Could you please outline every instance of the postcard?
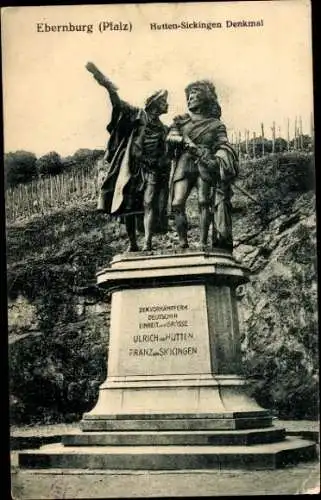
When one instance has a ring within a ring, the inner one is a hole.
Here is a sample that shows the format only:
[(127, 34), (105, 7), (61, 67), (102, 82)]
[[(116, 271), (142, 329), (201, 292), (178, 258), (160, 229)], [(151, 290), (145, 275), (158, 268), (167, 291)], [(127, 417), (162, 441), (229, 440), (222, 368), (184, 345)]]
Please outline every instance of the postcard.
[(304, 0), (196, 2), (6, 7), (1, 9), (8, 322), (12, 494), (14, 498), (76, 498), (165, 497), (313, 493), (319, 484), (317, 451), (319, 403), (316, 229), (311, 4)]

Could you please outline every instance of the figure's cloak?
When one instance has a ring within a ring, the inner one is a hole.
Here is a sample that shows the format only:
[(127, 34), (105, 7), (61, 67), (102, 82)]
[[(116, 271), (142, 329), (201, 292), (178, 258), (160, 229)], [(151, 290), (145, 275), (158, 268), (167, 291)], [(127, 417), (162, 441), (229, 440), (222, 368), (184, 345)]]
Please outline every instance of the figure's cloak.
[(145, 120), (145, 114), (144, 110), (134, 107), (121, 100), (119, 106), (114, 106), (110, 123), (106, 126), (110, 135), (104, 159), (106, 170), (106, 176), (102, 183), (99, 195), (97, 208), (109, 214), (117, 216), (143, 212), (143, 182), (141, 171), (135, 161), (133, 161), (131, 147), (134, 139)]

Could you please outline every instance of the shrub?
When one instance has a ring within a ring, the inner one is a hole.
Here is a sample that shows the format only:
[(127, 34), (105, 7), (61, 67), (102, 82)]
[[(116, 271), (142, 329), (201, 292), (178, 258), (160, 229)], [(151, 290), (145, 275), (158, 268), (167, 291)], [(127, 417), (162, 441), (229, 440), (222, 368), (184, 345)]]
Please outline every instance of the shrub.
[(38, 176), (36, 164), (37, 159), (34, 153), (26, 151), (17, 151), (15, 152), (11, 152), (4, 155), (4, 164), (5, 180), (7, 185), (13, 187), (20, 183), (24, 183), (29, 182)]
[(41, 157), (37, 160), (36, 164), (38, 172), (40, 176), (56, 175), (62, 172), (63, 166), (60, 155), (56, 152), (52, 151)]
[(71, 322), (68, 326), (60, 321), (50, 332), (36, 337), (31, 336), (20, 340), (10, 345), (10, 382), (11, 404), (11, 420), (14, 424), (41, 422), (45, 423), (56, 422), (66, 422), (72, 414), (72, 419), (80, 418), (82, 413), (91, 409), (97, 400), (99, 386), (103, 381), (106, 375), (106, 339), (102, 340), (98, 326), (93, 325), (88, 321)]
[[(33, 305), (37, 322), (30, 326), (28, 322), (18, 328), (16, 323), (10, 326), (15, 335), (10, 338), (9, 354), (11, 423), (54, 422), (77, 421), (83, 412), (91, 409), (97, 400), (98, 388), (106, 376), (106, 345), (108, 338), (108, 304), (108, 293), (93, 286), (97, 268), (108, 263), (110, 250), (97, 226), (105, 221), (102, 214), (92, 213), (86, 208), (63, 212), (35, 219), (21, 227), (9, 227), (8, 232), (8, 296), (13, 302), (20, 294)], [(112, 225), (108, 224), (108, 229), (112, 238)]]
[(103, 156), (104, 152), (103, 150), (96, 149), (92, 150), (83, 148), (77, 150), (74, 154), (66, 157), (62, 160), (63, 164), (64, 171), (78, 171), (82, 169), (86, 171), (90, 170), (95, 167), (97, 160)]
[(271, 155), (258, 159), (255, 163), (251, 162), (242, 164), (240, 174), (243, 179), (244, 187), (258, 199), (259, 205), (255, 207), (259, 220), (264, 223), (270, 219), (282, 213), (287, 214), (289, 213), (299, 194), (315, 189), (314, 156), (308, 153), (294, 152), (281, 155)]
[(89, 164), (87, 163), (93, 164), (95, 163), (97, 159), (101, 157), (104, 153), (104, 151), (102, 150), (96, 149), (92, 150), (88, 149), (80, 149), (76, 151), (72, 157), (73, 161), (74, 161), (78, 164), (84, 163)]
[(38, 326), (41, 334), (35, 335), (31, 333), (28, 337), (22, 338), (11, 344), (9, 349), (10, 369), (11, 423), (56, 422), (66, 422), (70, 418), (79, 418), (83, 412), (91, 409), (96, 401), (99, 387), (106, 375), (106, 338), (101, 335), (102, 328), (105, 327), (105, 317), (87, 317), (76, 312), (79, 299), (73, 291), (75, 276), (73, 269), (51, 268), (41, 270), (42, 275), (32, 285), (38, 289), (32, 300), (37, 309)]

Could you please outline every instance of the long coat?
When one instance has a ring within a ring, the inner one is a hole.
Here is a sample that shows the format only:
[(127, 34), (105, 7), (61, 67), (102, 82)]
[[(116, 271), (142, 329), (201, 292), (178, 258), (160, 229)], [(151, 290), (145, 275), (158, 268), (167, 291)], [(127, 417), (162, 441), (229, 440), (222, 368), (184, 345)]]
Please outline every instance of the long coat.
[(143, 192), (144, 184), (141, 170), (138, 164), (134, 161), (132, 153), (132, 147), (133, 141), (141, 131), (147, 118), (144, 110), (134, 107), (123, 101), (120, 101), (120, 105), (113, 108), (111, 120), (107, 127), (110, 137), (108, 142), (104, 160), (106, 171), (106, 176), (101, 185), (98, 199), (97, 208), (111, 215), (120, 216), (132, 213), (143, 213)]

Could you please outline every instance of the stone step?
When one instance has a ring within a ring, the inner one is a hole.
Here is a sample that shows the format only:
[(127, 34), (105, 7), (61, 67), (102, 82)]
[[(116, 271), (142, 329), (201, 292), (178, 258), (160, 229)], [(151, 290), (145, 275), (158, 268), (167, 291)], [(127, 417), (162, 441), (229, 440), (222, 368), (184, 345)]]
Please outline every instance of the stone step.
[(271, 444), (261, 444), (249, 446), (149, 446), (117, 446), (65, 447), (61, 444), (47, 445), (38, 450), (23, 451), (19, 455), (19, 464), (21, 468), (34, 469), (62, 468), (67, 469), (84, 469), (97, 470), (101, 469), (126, 470), (168, 470), (191, 469), (274, 469), (290, 463), (295, 463), (301, 460), (316, 459), (316, 446), (314, 442), (295, 438), (287, 438), (283, 441)]
[(283, 440), (285, 437), (285, 429), (272, 427), (264, 429), (252, 430), (212, 431), (141, 431), (124, 431), (120, 432), (116, 431), (106, 432), (80, 432), (66, 435), (62, 437), (62, 442), (64, 446), (105, 446), (109, 445), (128, 446), (149, 446), (172, 445), (249, 445), (276, 442)]
[(107, 416), (103, 415), (96, 418), (84, 418), (80, 423), (82, 431), (126, 431), (133, 430), (137, 431), (182, 430), (188, 431), (203, 430), (225, 430), (252, 429), (267, 428), (272, 426), (272, 417), (234, 418), (175, 418), (175, 416), (166, 418), (145, 419), (134, 415), (130, 418), (111, 418)]
[[(129, 414), (122, 413), (118, 414), (98, 414), (90, 412), (83, 415), (86, 420), (98, 419), (119, 420), (126, 420), (134, 418), (141, 420), (150, 420), (193, 419), (197, 420), (202, 419), (209, 419), (230, 420), (242, 418), (266, 418), (271, 417), (271, 412), (268, 410), (259, 409), (261, 410), (246, 410), (218, 412), (217, 411), (204, 413), (205, 412), (179, 413), (159, 412), (149, 413), (133, 412)], [(175, 387), (177, 390), (177, 385)]]

